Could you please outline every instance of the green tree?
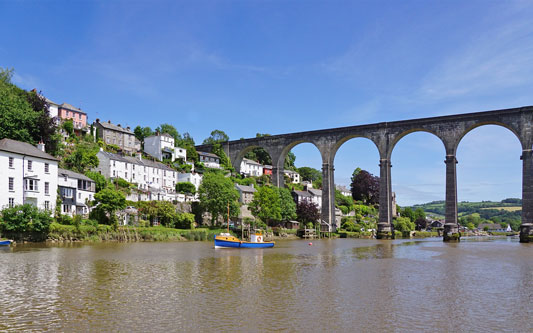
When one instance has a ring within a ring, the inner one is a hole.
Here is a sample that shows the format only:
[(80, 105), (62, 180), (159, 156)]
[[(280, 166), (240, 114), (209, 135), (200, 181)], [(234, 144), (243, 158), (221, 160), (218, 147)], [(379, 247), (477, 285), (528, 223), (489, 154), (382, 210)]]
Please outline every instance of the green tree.
[(229, 137), (225, 132), (221, 130), (216, 129), (211, 132), (209, 137), (204, 140), (202, 144), (211, 144), (220, 143), (224, 142), (229, 141)]
[(297, 169), (298, 172), (303, 180), (306, 181), (314, 182), (322, 178), (322, 172), (316, 169), (309, 167), (302, 167)]
[(277, 188), (279, 194), (281, 211), (281, 221), (288, 221), (296, 219), (297, 216), (296, 211), (296, 205), (289, 189), (285, 188)]
[(68, 119), (62, 122), (62, 128), (66, 131), (69, 136), (73, 135), (74, 131), (73, 119)]
[(46, 233), (49, 229), (49, 227), (53, 220), (48, 211), (41, 211), (35, 206), (28, 204), (24, 204), (2, 210), (1, 217), (0, 230), (5, 233), (33, 232), (40, 233)]
[(164, 123), (166, 124), (162, 124), (158, 127), (157, 127), (155, 131), (161, 133), (161, 134), (166, 133), (170, 135), (174, 138), (175, 142), (175, 146), (177, 146), (177, 143), (181, 141), (182, 139), (181, 135), (179, 133), (176, 128), (172, 125), (168, 124)]
[(232, 169), (231, 161), (225, 153), (222, 147), (219, 143), (214, 143), (212, 147), (212, 153), (217, 155), (220, 159), (220, 165), (226, 169)]
[[(255, 161), (256, 161), (264, 165), (272, 165), (272, 160), (270, 156), (264, 148), (258, 147), (252, 150), (245, 155), (245, 158)], [(257, 132), (256, 137), (257, 138), (270, 136), (270, 134), (266, 134), (258, 133)]]
[(108, 222), (103, 224), (109, 224), (117, 226), (118, 222), (117, 218), (115, 214), (118, 210), (124, 209), (126, 206), (126, 202), (124, 194), (118, 191), (114, 190), (110, 188), (105, 188), (99, 192), (94, 194), (94, 201), (97, 206), (93, 211), (104, 213), (107, 219), (103, 219), (102, 214), (98, 214), (101, 219), (99, 222)]
[(402, 232), (414, 231), (415, 229), (415, 223), (410, 220), (409, 218), (405, 217), (398, 217), (393, 221), (394, 229), (399, 231)]
[(419, 219), (426, 219), (426, 214), (424, 210), (420, 207), (419, 207), (415, 209), (414, 214), (414, 219), (415, 221)]
[(182, 139), (178, 141), (176, 141), (176, 146), (186, 149), (187, 155), (187, 160), (197, 162), (199, 158), (195, 146), (195, 142), (191, 135), (187, 132), (186, 131), (183, 135)]
[(193, 195), (196, 193), (196, 189), (195, 185), (189, 182), (180, 182), (176, 183), (176, 192), (185, 194), (189, 194)]
[(221, 215), (226, 221), (227, 217), (228, 203), (230, 206), (230, 216), (238, 216), (239, 210), (238, 200), (239, 196), (238, 192), (235, 188), (232, 181), (219, 172), (205, 172), (202, 183), (199, 188), (199, 198), (202, 209), (210, 213), (212, 218), (212, 222), (214, 225)]
[(279, 221), (282, 219), (282, 215), (280, 199), (279, 192), (274, 188), (268, 186), (264, 186), (259, 188), (254, 194), (254, 199), (249, 203), (249, 208), (253, 216), (257, 218), (266, 223), (270, 221)]
[(97, 172), (92, 171), (88, 171), (84, 173), (86, 174), (85, 175), (90, 178), (95, 182), (95, 191), (98, 192), (109, 186), (109, 182), (104, 176)]
[(411, 208), (409, 207), (407, 207), (402, 210), (400, 215), (403, 217), (409, 218), (410, 221), (414, 222), (415, 220), (415, 214)]
[(290, 151), (285, 158), (284, 164), (284, 168), (292, 170), (297, 171), (297, 169), (295, 166), (295, 162), (296, 158), (295, 154), (291, 151)]
[(86, 142), (81, 142), (76, 145), (74, 149), (71, 153), (67, 153), (62, 162), (63, 166), (68, 169), (73, 170), (80, 173), (84, 173), (90, 169), (98, 167), (99, 161), (97, 155), (99, 149), (97, 145)]
[(134, 135), (142, 144), (144, 148), (144, 142), (145, 138), (152, 135), (154, 133), (153, 132), (150, 127), (142, 127), (138, 125), (134, 129)]
[(42, 140), (45, 143), (47, 151), (55, 156), (59, 153), (60, 139), (56, 132), (56, 128), (53, 121), (49, 116), (46, 100), (43, 96), (35, 91), (28, 92), (11, 83), (11, 78), (13, 74), (13, 70), (5, 70), (0, 67), (0, 139), (6, 138), (35, 144)]

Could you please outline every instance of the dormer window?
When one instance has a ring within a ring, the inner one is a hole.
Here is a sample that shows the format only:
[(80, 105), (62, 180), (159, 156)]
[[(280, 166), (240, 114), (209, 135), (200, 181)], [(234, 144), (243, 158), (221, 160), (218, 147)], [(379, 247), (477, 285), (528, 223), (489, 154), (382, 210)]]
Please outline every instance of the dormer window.
[(32, 161), (30, 160), (28, 160), (27, 169), (28, 171), (32, 171), (33, 170), (32, 165)]

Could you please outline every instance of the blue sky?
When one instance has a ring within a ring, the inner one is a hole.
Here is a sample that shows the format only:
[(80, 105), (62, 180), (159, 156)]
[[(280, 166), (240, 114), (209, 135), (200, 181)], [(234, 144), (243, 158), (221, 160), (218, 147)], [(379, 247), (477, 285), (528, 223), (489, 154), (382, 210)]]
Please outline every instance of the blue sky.
[[(137, 125), (156, 127), (161, 123), (171, 123), (181, 132), (190, 132), (198, 144), (214, 129), (222, 129), (233, 139), (252, 137), (258, 132), (275, 134), (432, 116), (533, 105), (533, 3), (529, 1), (191, 1), (0, 1), (0, 67), (15, 68), (14, 82), (26, 89), (36, 88), (58, 103), (67, 102), (86, 110), (91, 121), (98, 118), (133, 127)], [(493, 126), (477, 128), (463, 139), (458, 152), (458, 200), (496, 200), (521, 196), (521, 149), (517, 139), (507, 130)], [(414, 133), (401, 140), (392, 156), (392, 186), (401, 205), (444, 199), (444, 149), (437, 139), (426, 133)], [(358, 166), (378, 175), (378, 156), (374, 147), (363, 139), (354, 139), (342, 146), (335, 160), (335, 182), (347, 185), (354, 168)], [(318, 151), (310, 143), (294, 147), (297, 166), (322, 167)]]

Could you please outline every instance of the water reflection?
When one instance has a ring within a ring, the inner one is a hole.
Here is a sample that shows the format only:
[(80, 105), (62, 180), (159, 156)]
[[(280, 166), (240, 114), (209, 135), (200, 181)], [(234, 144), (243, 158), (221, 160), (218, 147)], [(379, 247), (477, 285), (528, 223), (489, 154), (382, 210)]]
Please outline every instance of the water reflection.
[(25, 245), (0, 251), (0, 293), (5, 301), (0, 304), (0, 330), (111, 331), (148, 331), (159, 330), (182, 331), (257, 331), (276, 330), (299, 331), (531, 331), (531, 303), (533, 296), (533, 247), (507, 239), (485, 241), (469, 240), (454, 244), (444, 244), (439, 240), (393, 241), (338, 239), (314, 241), (312, 246), (302, 241), (279, 242), (275, 248), (266, 250), (214, 250), (211, 243), (140, 243), (70, 244), (66, 246)]

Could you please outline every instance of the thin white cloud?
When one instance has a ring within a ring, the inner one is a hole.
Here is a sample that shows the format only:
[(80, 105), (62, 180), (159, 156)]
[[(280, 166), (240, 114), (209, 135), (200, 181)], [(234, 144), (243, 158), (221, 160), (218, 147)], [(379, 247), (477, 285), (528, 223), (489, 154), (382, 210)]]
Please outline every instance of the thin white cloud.
[(522, 8), (519, 16), (513, 9), (506, 13), (499, 13), (498, 17), (488, 17), (485, 26), (490, 27), (478, 36), (472, 37), (470, 43), (452, 53), (440, 64), (435, 67), (422, 82), (419, 92), (421, 98), (436, 101), (456, 98), (468, 95), (481, 95), (501, 92), (501, 90), (516, 87), (533, 85), (533, 26), (530, 21), (533, 14), (532, 6)]

